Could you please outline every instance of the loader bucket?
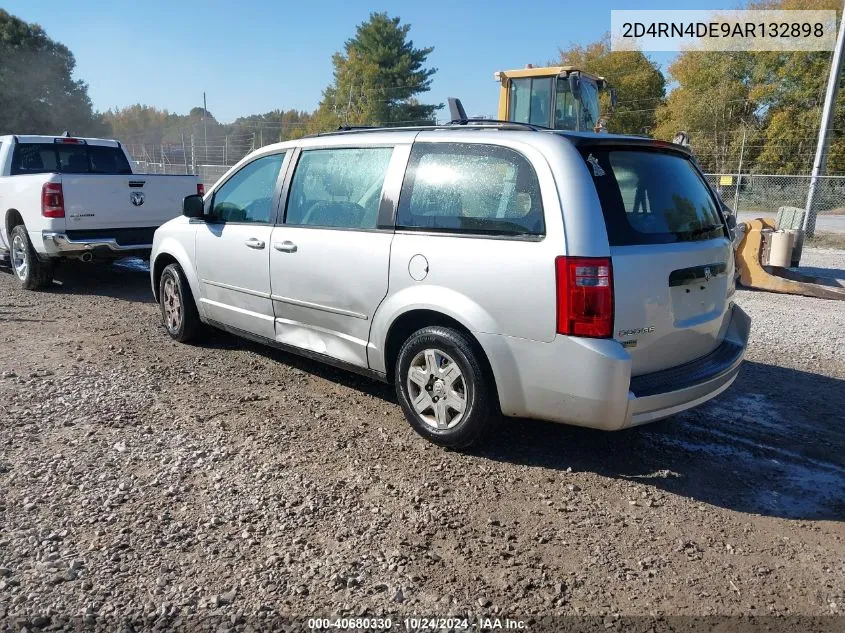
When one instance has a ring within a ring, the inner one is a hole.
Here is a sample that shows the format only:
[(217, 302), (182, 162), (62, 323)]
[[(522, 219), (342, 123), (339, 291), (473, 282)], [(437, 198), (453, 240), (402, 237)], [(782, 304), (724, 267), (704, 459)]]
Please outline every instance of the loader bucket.
[(738, 230), (745, 232), (736, 250), (736, 261), (740, 274), (740, 282), (744, 287), (779, 293), (790, 294), (829, 299), (845, 300), (845, 280), (829, 278), (809, 276), (790, 269), (773, 266), (764, 265), (765, 236), (767, 232), (775, 229), (775, 221), (770, 218), (759, 218), (737, 225)]

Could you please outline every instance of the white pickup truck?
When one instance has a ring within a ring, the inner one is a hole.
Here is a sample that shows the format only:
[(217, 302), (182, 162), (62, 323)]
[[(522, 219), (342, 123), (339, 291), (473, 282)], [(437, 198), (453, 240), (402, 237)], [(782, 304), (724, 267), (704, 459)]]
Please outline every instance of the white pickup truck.
[(196, 176), (133, 174), (128, 155), (118, 141), (105, 139), (19, 135), (0, 137), (0, 260), (9, 261), (16, 277), (24, 289), (38, 289), (51, 285), (55, 261), (62, 258), (110, 260), (129, 255), (148, 257), (156, 228), (180, 214), (184, 196), (204, 192)]

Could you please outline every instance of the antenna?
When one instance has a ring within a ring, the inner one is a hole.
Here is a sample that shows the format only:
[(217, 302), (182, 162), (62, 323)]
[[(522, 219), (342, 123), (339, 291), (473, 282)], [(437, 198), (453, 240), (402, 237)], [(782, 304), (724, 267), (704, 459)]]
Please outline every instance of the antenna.
[(467, 124), (468, 118), (465, 110), (459, 98), (448, 97), (448, 102), (451, 119), (451, 123)]

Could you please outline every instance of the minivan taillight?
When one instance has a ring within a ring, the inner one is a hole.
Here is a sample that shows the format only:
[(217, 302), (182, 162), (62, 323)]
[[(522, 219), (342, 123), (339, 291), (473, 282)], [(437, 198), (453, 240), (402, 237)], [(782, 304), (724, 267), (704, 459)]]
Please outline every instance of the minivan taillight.
[(42, 216), (50, 218), (64, 218), (65, 214), (63, 192), (61, 183), (45, 183), (42, 188), (41, 204), (42, 208)]
[(204, 196), (205, 192), (205, 188), (203, 183), (198, 183), (197, 186), (197, 195)]
[(614, 313), (613, 302), (613, 284), (611, 258), (574, 257), (560, 256), (555, 259), (556, 273), (557, 305), (557, 333), (565, 335), (598, 338), (612, 338)]

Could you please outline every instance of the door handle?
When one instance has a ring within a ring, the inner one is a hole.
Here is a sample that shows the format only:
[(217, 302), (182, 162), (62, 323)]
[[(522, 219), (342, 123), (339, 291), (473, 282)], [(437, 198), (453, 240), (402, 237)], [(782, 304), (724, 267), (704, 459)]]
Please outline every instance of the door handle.
[(274, 248), (280, 252), (293, 253), (297, 251), (297, 246), (293, 242), (289, 241), (285, 241), (281, 242), (274, 242)]
[(251, 248), (256, 249), (263, 249), (265, 246), (265, 242), (256, 238), (251, 238), (245, 241), (245, 245)]

